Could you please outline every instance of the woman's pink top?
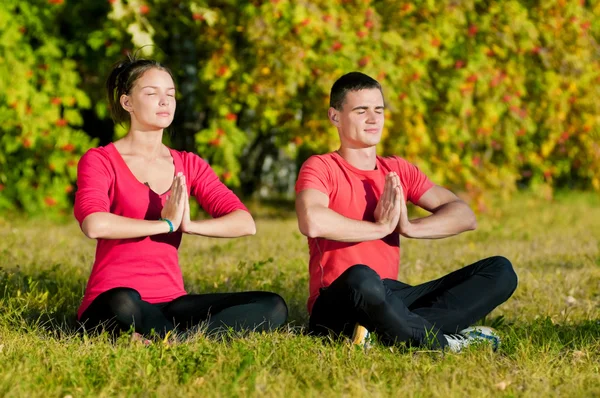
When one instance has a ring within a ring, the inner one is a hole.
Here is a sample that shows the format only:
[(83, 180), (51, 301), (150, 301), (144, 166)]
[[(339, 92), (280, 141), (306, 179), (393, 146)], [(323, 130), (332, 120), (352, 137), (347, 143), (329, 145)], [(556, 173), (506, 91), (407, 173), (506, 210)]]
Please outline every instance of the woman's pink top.
[[(171, 233), (131, 239), (98, 239), (95, 260), (82, 303), (78, 311), (78, 319), (99, 294), (116, 287), (128, 287), (137, 290), (141, 295), (142, 299), (151, 303), (167, 302), (185, 294), (182, 275), (178, 261), (178, 248), (183, 234), (179, 231)], [(107, 146), (91, 149), (82, 157), (78, 165), (77, 187), (74, 210), (75, 217), (81, 225), (87, 216), (96, 212), (108, 212), (133, 219), (155, 220), (159, 219), (169, 191), (158, 195), (135, 177), (113, 144)], [(221, 182), (205, 160), (192, 153), (170, 150), (175, 168), (175, 174), (181, 172), (185, 175), (189, 194), (195, 197), (200, 205), (213, 217), (219, 217), (239, 209), (248, 211), (235, 194)]]

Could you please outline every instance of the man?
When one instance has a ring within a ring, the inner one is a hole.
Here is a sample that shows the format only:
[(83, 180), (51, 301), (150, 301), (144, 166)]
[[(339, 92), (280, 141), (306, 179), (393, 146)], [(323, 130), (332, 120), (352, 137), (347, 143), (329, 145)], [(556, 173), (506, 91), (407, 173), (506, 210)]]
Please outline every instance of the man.
[[(332, 87), (328, 115), (330, 121), (337, 127), (341, 142), (340, 149), (334, 152), (309, 158), (301, 168), (296, 185), (296, 209), (300, 231), (308, 237), (310, 256), (310, 296), (308, 302), (310, 317), (309, 328), (312, 333), (322, 335), (331, 333), (351, 336), (364, 328), (379, 335), (387, 343), (399, 342), (458, 350), (472, 341), (473, 333), (456, 334), (486, 315), (512, 295), (517, 285), (517, 277), (510, 262), (505, 257), (493, 257), (482, 260), (451, 273), (437, 280), (413, 286), (398, 281), (400, 234), (406, 238), (435, 239), (451, 236), (476, 228), (476, 220), (471, 208), (450, 191), (434, 184), (416, 167), (400, 157), (380, 157), (376, 155), (376, 145), (380, 142), (384, 121), (384, 100), (381, 86), (377, 81), (359, 72), (351, 72), (339, 78)], [(426, 217), (408, 220), (406, 199), (432, 213)], [(478, 332), (479, 336), (494, 338)]]

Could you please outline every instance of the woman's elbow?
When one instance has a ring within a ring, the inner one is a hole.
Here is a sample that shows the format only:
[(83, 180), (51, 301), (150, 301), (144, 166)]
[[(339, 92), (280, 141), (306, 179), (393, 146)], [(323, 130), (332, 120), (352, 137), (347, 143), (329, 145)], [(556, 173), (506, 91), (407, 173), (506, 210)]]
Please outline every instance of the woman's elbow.
[(91, 216), (86, 217), (83, 222), (81, 226), (82, 231), (85, 235), (87, 237), (91, 239), (97, 239), (102, 237), (103, 235), (104, 224), (101, 220), (97, 220), (93, 215), (89, 215)]
[(247, 225), (245, 233), (246, 236), (251, 236), (256, 235), (256, 225), (253, 219), (252, 222)]
[(244, 212), (243, 214), (242, 212), (244, 219), (242, 223), (241, 222), (242, 227), (240, 231), (241, 232), (241, 236), (252, 236), (256, 234), (256, 224), (251, 214)]

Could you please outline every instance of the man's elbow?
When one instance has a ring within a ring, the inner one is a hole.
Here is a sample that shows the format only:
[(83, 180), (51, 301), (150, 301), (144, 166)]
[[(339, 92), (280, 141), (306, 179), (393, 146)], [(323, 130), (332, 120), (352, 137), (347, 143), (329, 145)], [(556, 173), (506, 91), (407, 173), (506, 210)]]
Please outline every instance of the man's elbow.
[(321, 232), (318, 227), (317, 223), (311, 220), (309, 216), (298, 219), (299, 229), (301, 233), (309, 238), (316, 238), (320, 237)]
[(478, 223), (477, 225), (477, 220), (474, 214), (473, 213), (469, 220), (469, 224), (467, 226), (467, 230), (473, 231), (477, 229)]

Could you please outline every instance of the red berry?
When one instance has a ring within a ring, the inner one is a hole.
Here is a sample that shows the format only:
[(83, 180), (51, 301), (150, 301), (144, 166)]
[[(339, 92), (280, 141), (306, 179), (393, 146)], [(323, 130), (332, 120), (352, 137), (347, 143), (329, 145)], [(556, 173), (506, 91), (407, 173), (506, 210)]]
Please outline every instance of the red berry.
[(57, 204), (57, 202), (54, 198), (50, 197), (46, 197), (44, 200), (45, 204), (49, 206), (53, 206)]
[(73, 144), (69, 143), (62, 146), (61, 149), (66, 152), (72, 152), (75, 148), (75, 146)]
[(145, 5), (141, 5), (139, 9), (140, 14), (145, 15), (149, 13), (150, 9), (150, 7), (149, 6), (144, 4)]
[(224, 65), (218, 68), (217, 75), (221, 77), (225, 75), (229, 70), (230, 69), (226, 66)]
[(471, 38), (472, 37), (476, 35), (478, 31), (478, 27), (475, 25), (470, 25), (468, 29), (468, 34)]

